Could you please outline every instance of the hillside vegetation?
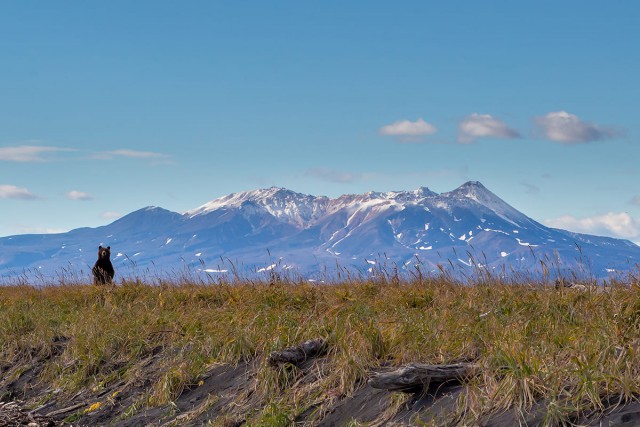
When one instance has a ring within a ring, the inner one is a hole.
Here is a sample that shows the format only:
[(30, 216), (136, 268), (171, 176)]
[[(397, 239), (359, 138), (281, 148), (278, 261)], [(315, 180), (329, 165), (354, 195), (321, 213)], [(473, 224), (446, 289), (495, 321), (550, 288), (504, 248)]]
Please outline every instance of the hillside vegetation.
[[(640, 284), (632, 275), (627, 282), (578, 290), (535, 284), (486, 283), (467, 287), (444, 277), (403, 282), (388, 280), (316, 285), (302, 282), (156, 283), (124, 282), (110, 288), (81, 284), (39, 287), (23, 285), (0, 287), (0, 401), (13, 401), (56, 422), (77, 425), (282, 425), (466, 425), (499, 423), (506, 412), (510, 419), (552, 425), (596, 419), (635, 401), (640, 392)], [(439, 364), (469, 362), (478, 367), (478, 374), (448, 388), (446, 393), (427, 388), (422, 395), (374, 390), (366, 382), (373, 372), (390, 369), (412, 362)], [(302, 365), (270, 366), (266, 359), (272, 351), (317, 338), (325, 340), (327, 353)]]

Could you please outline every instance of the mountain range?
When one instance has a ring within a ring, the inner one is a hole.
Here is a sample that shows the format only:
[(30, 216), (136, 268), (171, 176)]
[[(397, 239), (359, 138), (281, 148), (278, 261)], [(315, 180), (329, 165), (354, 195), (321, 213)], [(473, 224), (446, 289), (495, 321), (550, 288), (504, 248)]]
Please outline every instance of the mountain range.
[(113, 263), (118, 277), (162, 277), (186, 273), (206, 278), (235, 273), (244, 276), (282, 274), (286, 272), (313, 280), (349, 273), (368, 275), (391, 270), (400, 274), (436, 274), (444, 271), (462, 276), (484, 272), (503, 275), (522, 273), (553, 275), (582, 274), (601, 278), (635, 269), (640, 261), (640, 247), (626, 240), (582, 234), (546, 227), (512, 207), (478, 182), (472, 180), (451, 191), (439, 194), (424, 187), (412, 191), (376, 192), (332, 198), (302, 194), (276, 187), (230, 194), (183, 213), (178, 213), (157, 207), (147, 207), (131, 213), (108, 225), (95, 228), (81, 228), (58, 234), (17, 235), (0, 238), (0, 279), (6, 281), (35, 274), (43, 278), (72, 276), (81, 279), (89, 276), (99, 245), (111, 246)]

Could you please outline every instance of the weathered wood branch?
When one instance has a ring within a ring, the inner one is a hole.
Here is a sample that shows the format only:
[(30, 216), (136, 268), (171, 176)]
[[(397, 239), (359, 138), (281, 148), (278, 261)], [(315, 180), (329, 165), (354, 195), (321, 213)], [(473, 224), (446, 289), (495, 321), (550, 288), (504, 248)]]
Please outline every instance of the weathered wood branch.
[(273, 352), (268, 356), (268, 364), (274, 367), (284, 364), (289, 363), (294, 365), (298, 365), (308, 359), (323, 355), (326, 351), (326, 342), (320, 339), (306, 341), (296, 346), (288, 347), (282, 350)]
[(81, 403), (75, 404), (68, 407), (53, 411), (46, 414), (46, 417), (54, 417), (58, 415), (64, 414), (81, 408), (88, 405), (87, 401)]
[(441, 383), (453, 380), (460, 381), (473, 376), (477, 373), (478, 369), (477, 365), (469, 363), (464, 363), (444, 365), (433, 365), (417, 363), (412, 363), (389, 372), (379, 372), (374, 374), (368, 381), (373, 388), (392, 391), (411, 392), (428, 388), (431, 383)]

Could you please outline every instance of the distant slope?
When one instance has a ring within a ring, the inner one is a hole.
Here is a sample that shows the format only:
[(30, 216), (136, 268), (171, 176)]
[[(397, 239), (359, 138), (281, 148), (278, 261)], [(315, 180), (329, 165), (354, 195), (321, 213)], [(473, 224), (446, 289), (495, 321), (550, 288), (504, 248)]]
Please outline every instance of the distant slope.
[(156, 207), (142, 208), (104, 227), (76, 229), (63, 234), (23, 235), (0, 238), (0, 277), (7, 278), (26, 273), (54, 277), (61, 274), (80, 277), (87, 277), (95, 260), (98, 245), (111, 245), (112, 259), (119, 276), (158, 276), (182, 274), (215, 274), (236, 269), (244, 275), (274, 271), (290, 271), (310, 278), (334, 274), (337, 266), (364, 274), (375, 273), (381, 261), (389, 268), (397, 267), (399, 272), (438, 272), (442, 267), (461, 275), (481, 271), (502, 274), (549, 271), (550, 275), (572, 271), (601, 277), (633, 269), (640, 260), (640, 248), (629, 241), (574, 233), (546, 227), (513, 208), (478, 182), (468, 182), (450, 192), (437, 194), (424, 187), (413, 191), (371, 192), (359, 195), (344, 195), (335, 199), (302, 194), (276, 187), (231, 194), (214, 200), (183, 214)]

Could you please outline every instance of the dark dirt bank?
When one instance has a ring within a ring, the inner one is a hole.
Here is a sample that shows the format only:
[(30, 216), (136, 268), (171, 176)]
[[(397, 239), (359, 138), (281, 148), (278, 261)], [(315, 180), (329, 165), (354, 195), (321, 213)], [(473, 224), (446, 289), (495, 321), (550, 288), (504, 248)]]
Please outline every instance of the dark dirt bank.
[[(261, 361), (254, 360), (232, 365), (222, 364), (211, 367), (195, 384), (191, 384), (170, 404), (157, 407), (149, 407), (143, 403), (149, 389), (162, 370), (163, 351), (159, 350), (137, 362), (138, 375), (126, 382), (116, 382), (95, 392), (87, 389), (70, 396), (39, 379), (40, 374), (56, 353), (45, 359), (35, 359), (13, 366), (0, 366), (0, 426), (193, 426), (208, 425), (226, 427), (250, 425), (247, 421), (249, 415), (263, 409), (256, 395), (257, 374)], [(365, 381), (350, 396), (337, 395), (330, 401), (319, 402), (295, 415), (274, 412), (273, 419), (264, 418), (260, 425), (285, 426), (289, 425), (330, 426), (382, 426), (463, 425), (467, 423), (453, 417), (458, 397), (465, 387), (454, 380), (443, 383), (432, 382), (426, 389), (407, 394), (375, 389)], [(619, 406), (614, 399), (605, 415), (586, 415), (572, 421), (577, 425), (606, 426), (640, 426), (640, 401)], [(473, 424), (485, 426), (543, 425), (546, 411), (543, 405), (539, 405), (524, 415), (514, 410), (482, 418)], [(297, 366), (294, 387), (302, 387), (316, 380), (321, 374), (327, 355), (302, 362)], [(64, 347), (64, 340), (59, 340), (60, 352)], [(292, 369), (280, 366), (273, 369)]]

